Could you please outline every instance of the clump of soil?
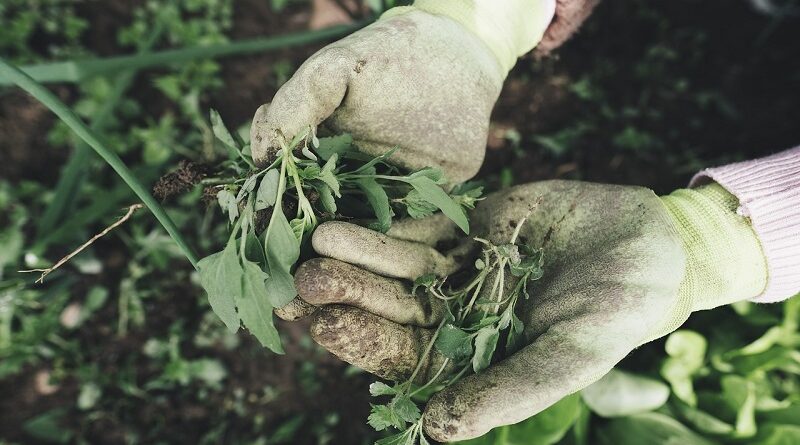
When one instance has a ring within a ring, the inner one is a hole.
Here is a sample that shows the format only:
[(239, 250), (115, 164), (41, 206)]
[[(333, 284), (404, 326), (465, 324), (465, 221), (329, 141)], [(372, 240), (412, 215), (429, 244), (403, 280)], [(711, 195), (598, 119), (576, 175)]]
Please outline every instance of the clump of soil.
[(184, 160), (180, 160), (177, 170), (166, 174), (159, 179), (153, 187), (153, 193), (157, 200), (163, 201), (188, 191), (208, 175), (209, 167), (206, 165)]

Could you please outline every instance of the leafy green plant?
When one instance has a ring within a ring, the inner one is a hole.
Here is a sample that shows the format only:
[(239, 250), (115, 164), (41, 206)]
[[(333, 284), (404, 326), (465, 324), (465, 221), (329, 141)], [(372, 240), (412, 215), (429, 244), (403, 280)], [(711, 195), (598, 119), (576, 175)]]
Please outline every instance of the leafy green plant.
[[(230, 153), (233, 160), (225, 162), (220, 176), (206, 181), (214, 184), (211, 189), (231, 225), (230, 235), (224, 249), (199, 261), (200, 279), (209, 296), (210, 305), (233, 333), (243, 324), (265, 346), (276, 352), (282, 352), (279, 335), (273, 325), (272, 309), (286, 304), (296, 296), (292, 272), (300, 256), (301, 246), (321, 221), (344, 217), (338, 203), (346, 200), (352, 217), (365, 216), (370, 212), (378, 219), (369, 226), (383, 232), (389, 230), (396, 208), (415, 218), (422, 218), (440, 209), (467, 234), (469, 227), (464, 208), (473, 208), (481, 192), (480, 187), (458, 187), (451, 196), (443, 190), (446, 180), (439, 169), (425, 168), (405, 175), (386, 162), (392, 152), (373, 158), (356, 151), (348, 135), (318, 139), (309, 126), (290, 141), (284, 141), (273, 162), (264, 169), (256, 169), (247, 146), (238, 135), (227, 130), (218, 114), (212, 110), (211, 119), (214, 134)], [(362, 202), (368, 202), (370, 209), (363, 208)]]
[[(516, 244), (525, 217), (518, 224), (508, 244), (495, 245), (482, 238), (474, 239), (484, 246), (481, 257), (474, 262), (475, 276), (464, 285), (455, 289), (445, 288), (446, 278), (440, 279), (433, 275), (427, 275), (416, 279), (413, 292), (422, 287), (431, 297), (445, 301), (448, 310), (435, 331), (427, 347), (419, 358), (417, 367), (406, 381), (396, 382), (391, 386), (378, 381), (370, 385), (370, 394), (376, 397), (391, 396), (389, 403), (373, 405), (368, 423), (378, 431), (394, 428), (401, 432), (378, 441), (375, 445), (400, 445), (429, 444), (422, 430), (424, 416), (417, 404), (425, 402), (433, 394), (454, 383), (470, 372), (479, 372), (488, 367), (500, 349), (509, 354), (519, 348), (518, 341), (525, 325), (514, 313), (520, 298), (530, 298), (527, 287), (529, 283), (542, 277), (543, 252), (524, 244)], [(421, 385), (415, 383), (424, 363), (439, 367), (428, 381)], [(431, 354), (434, 349), (445, 359), (435, 365)], [(506, 279), (517, 281), (510, 290), (506, 290)], [(505, 347), (497, 349), (502, 334), (506, 336)]]

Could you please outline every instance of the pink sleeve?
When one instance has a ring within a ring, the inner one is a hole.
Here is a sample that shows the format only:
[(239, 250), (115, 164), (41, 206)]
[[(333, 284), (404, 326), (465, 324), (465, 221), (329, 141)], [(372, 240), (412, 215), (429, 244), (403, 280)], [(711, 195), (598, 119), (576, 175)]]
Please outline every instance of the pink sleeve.
[(750, 219), (765, 253), (769, 275), (766, 289), (763, 294), (750, 301), (765, 303), (782, 301), (800, 292), (800, 146), (768, 157), (702, 170), (692, 179), (690, 187), (714, 180), (738, 198), (740, 202), (739, 213)]

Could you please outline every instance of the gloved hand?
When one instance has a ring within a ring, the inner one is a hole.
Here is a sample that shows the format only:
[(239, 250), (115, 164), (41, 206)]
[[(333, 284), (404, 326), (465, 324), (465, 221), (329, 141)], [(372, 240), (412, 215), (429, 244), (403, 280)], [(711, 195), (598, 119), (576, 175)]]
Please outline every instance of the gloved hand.
[[(563, 181), (548, 181), (514, 187), (487, 197), (471, 214), (472, 236), (481, 236), (496, 244), (509, 242), (514, 226), (540, 198), (541, 202), (520, 231), (519, 241), (544, 249), (544, 277), (528, 286), (532, 298), (518, 302), (517, 314), (524, 323), (523, 349), (478, 374), (466, 377), (432, 397), (425, 411), (424, 426), (429, 437), (443, 442), (478, 437), (494, 427), (519, 422), (600, 378), (635, 347), (671, 332), (686, 320), (690, 312), (756, 296), (766, 287), (766, 265), (760, 245), (746, 219), (735, 214), (736, 199), (715, 183), (695, 190), (681, 190), (661, 199), (646, 188)], [(435, 248), (437, 241), (454, 237), (457, 232), (439, 214), (430, 219), (395, 224), (387, 235), (342, 222), (325, 223), (318, 228), (311, 240), (316, 251), (324, 257), (308, 261), (297, 270), (295, 278), (300, 298), (319, 307), (314, 313), (311, 334), (317, 342), (344, 360), (390, 380), (408, 378), (443, 311), (442, 302), (410, 293), (410, 280), (426, 273), (449, 274), (474, 258), (465, 254), (470, 243), (462, 243), (451, 252), (440, 253)], [(442, 361), (434, 356), (423, 367), (422, 379)]]
[(531, 50), (542, 37), (553, 16), (554, 0), (418, 0), (413, 7), (400, 7), (389, 10), (376, 23), (324, 48), (309, 58), (277, 93), (271, 103), (261, 106), (255, 114), (251, 128), (251, 150), (256, 163), (263, 165), (269, 162), (281, 145), (305, 128), (323, 123), (336, 133), (349, 132), (361, 151), (376, 156), (398, 147), (390, 161), (403, 168), (440, 167), (451, 182), (458, 183), (475, 175), (483, 160), (491, 111), (500, 92), (503, 81), (518, 56)]

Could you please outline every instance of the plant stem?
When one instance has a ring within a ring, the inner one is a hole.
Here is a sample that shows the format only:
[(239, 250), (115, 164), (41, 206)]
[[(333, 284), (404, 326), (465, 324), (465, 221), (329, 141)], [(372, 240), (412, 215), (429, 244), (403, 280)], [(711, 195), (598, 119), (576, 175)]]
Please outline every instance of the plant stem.
[(420, 371), (423, 363), (425, 362), (432, 350), (436, 340), (441, 330), (445, 323), (446, 319), (447, 318), (443, 318), (441, 322), (440, 322), (424, 352), (421, 354), (417, 364), (411, 376), (408, 381), (408, 387), (409, 389), (417, 375)]
[(0, 74), (14, 83), (42, 103), (55, 114), (85, 142), (95, 150), (118, 174), (148, 208), (162, 225), (170, 236), (178, 245), (192, 265), (197, 269), (197, 258), (183, 238), (174, 223), (165, 211), (133, 174), (118, 156), (101, 141), (96, 133), (89, 128), (75, 113), (48, 90), (29, 76), (10, 64), (0, 57)]

